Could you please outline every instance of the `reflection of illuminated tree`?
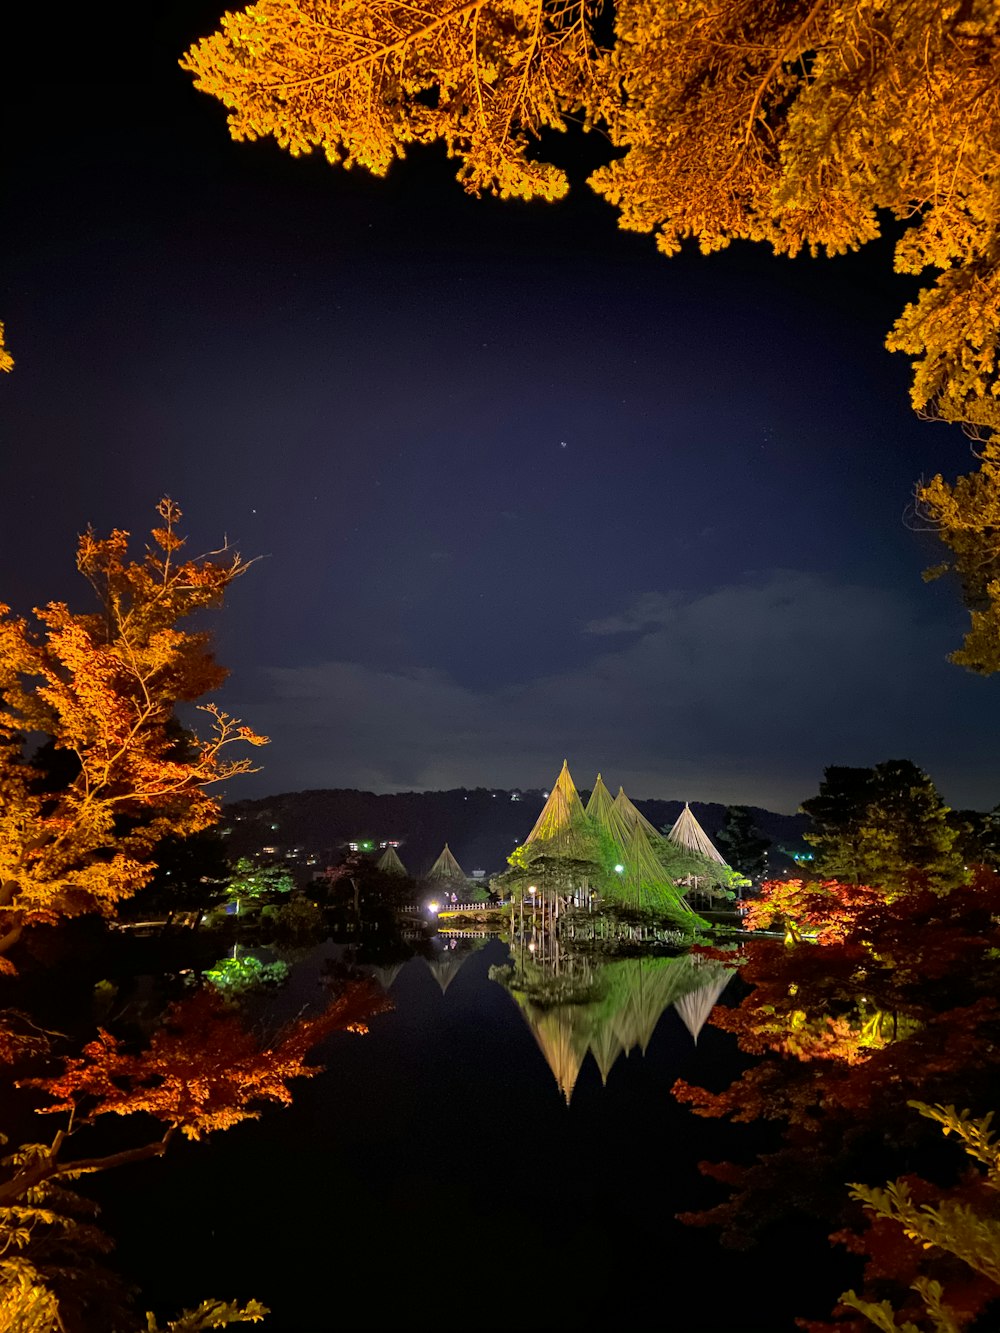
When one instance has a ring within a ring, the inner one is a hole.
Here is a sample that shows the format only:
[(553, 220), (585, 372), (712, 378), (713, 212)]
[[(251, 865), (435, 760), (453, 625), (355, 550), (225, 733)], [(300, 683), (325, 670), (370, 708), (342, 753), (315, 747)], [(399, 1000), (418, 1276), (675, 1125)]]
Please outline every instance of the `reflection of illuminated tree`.
[[(19, 1257), (16, 1266), (0, 1264), (0, 1313), (6, 1300), (15, 1309), (60, 1310), (73, 1275), (51, 1257), (65, 1251), (88, 1263), (87, 1255), (109, 1247), (76, 1217), (87, 1205), (68, 1194), (65, 1183), (96, 1172), (163, 1156), (177, 1135), (196, 1140), (259, 1116), (264, 1105), (289, 1103), (292, 1081), (319, 1073), (319, 1066), (309, 1062), (309, 1053), (334, 1030), (365, 1031), (365, 1018), (385, 1007), (385, 1000), (368, 984), (347, 986), (321, 1013), (299, 1019), (267, 1038), (251, 1027), (209, 986), (170, 1008), (146, 1050), (137, 1052), (104, 1029), (79, 1055), (64, 1059), (62, 1072), (21, 1081), (48, 1096), (40, 1111), (60, 1116), (62, 1123), (50, 1143), (25, 1145), (4, 1162), (0, 1180), (0, 1238), (6, 1233)], [(160, 1133), (122, 1150), (72, 1151), (108, 1115), (159, 1122)], [(221, 1322), (178, 1324), (178, 1328), (222, 1327), (227, 1308), (212, 1302), (204, 1307)], [(29, 1323), (0, 1323), (3, 1328), (33, 1328)], [(38, 1329), (63, 1327), (51, 1321)]]
[[(592, 1053), (604, 1083), (618, 1058), (637, 1048), (644, 1054), (660, 1020), (669, 1007), (709, 992), (714, 1003), (732, 973), (725, 965), (690, 954), (679, 957), (645, 956), (607, 961), (593, 955), (571, 955), (562, 950), (557, 964), (538, 963), (518, 953), (515, 965), (492, 970), (490, 975), (515, 998), (568, 1104), (586, 1056)], [(691, 1004), (682, 1018), (696, 1040), (700, 1028), (697, 1011)]]
[[(892, 900), (849, 886), (811, 886), (829, 893), (837, 909), (821, 943), (786, 944), (774, 939), (752, 939), (743, 946), (741, 976), (753, 988), (736, 1009), (717, 1009), (710, 1021), (735, 1035), (742, 1050), (760, 1058), (726, 1089), (716, 1093), (679, 1081), (674, 1093), (701, 1115), (744, 1121), (775, 1121), (782, 1129), (782, 1146), (745, 1166), (723, 1163), (707, 1169), (731, 1191), (726, 1202), (684, 1220), (721, 1226), (729, 1244), (747, 1244), (790, 1211), (828, 1219), (831, 1228), (858, 1225), (861, 1213), (844, 1193), (844, 1181), (858, 1178), (858, 1164), (868, 1158), (909, 1170), (929, 1135), (905, 1105), (908, 1099), (965, 1105), (980, 1117), (994, 1107), (1000, 1067), (1000, 878), (986, 870), (976, 873), (971, 884), (944, 896), (920, 889)], [(789, 910), (782, 896), (789, 886), (764, 886), (776, 909)]]

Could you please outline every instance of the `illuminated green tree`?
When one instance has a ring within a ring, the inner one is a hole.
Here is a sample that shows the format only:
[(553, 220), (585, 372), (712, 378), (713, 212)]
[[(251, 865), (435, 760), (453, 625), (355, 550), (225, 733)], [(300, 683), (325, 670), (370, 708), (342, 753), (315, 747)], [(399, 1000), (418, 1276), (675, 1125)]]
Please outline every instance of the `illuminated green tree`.
[(855, 883), (862, 882), (860, 843), (860, 831), (868, 804), (872, 798), (873, 772), (870, 768), (831, 766), (825, 769), (818, 795), (802, 803), (801, 811), (811, 817), (812, 829), (804, 835), (805, 841), (816, 849), (813, 867), (817, 877)]
[(818, 877), (880, 887), (890, 894), (903, 892), (918, 879), (937, 892), (945, 892), (965, 882), (966, 876), (959, 845), (959, 831), (949, 819), (951, 811), (943, 802), (929, 776), (908, 760), (889, 760), (870, 769), (827, 768), (819, 796), (803, 803), (802, 810), (814, 819), (813, 831), (803, 836), (818, 849), (813, 868)]
[(295, 886), (294, 878), (284, 867), (270, 864), (258, 866), (248, 858), (239, 858), (226, 887), (226, 895), (239, 904), (247, 901), (257, 905), (276, 896), (290, 894)]

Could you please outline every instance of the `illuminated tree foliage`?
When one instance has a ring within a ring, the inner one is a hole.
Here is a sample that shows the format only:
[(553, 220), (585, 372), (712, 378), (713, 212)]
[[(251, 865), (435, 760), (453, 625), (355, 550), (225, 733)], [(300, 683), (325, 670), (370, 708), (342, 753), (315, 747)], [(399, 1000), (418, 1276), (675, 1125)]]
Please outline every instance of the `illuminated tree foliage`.
[(4, 327), (0, 322), (0, 371), (4, 372), (8, 372), (12, 370), (14, 365), (14, 361), (6, 345)]
[(785, 931), (785, 943), (799, 943), (805, 937), (819, 944), (829, 944), (843, 940), (854, 924), (859, 908), (875, 906), (885, 898), (879, 889), (833, 881), (818, 882), (788, 879), (768, 882), (761, 897), (748, 899), (743, 908), (743, 927), (749, 931), (764, 930), (779, 926)]
[(258, 866), (248, 858), (240, 858), (236, 863), (228, 885), (228, 890), (233, 898), (262, 900), (276, 894), (289, 894), (294, 888), (294, 879), (285, 867), (278, 865), (268, 865)]
[(709, 1021), (734, 1034), (742, 1050), (758, 1058), (730, 1087), (715, 1093), (680, 1080), (673, 1091), (699, 1115), (749, 1122), (768, 1119), (781, 1127), (782, 1145), (747, 1165), (723, 1163), (702, 1168), (732, 1190), (726, 1202), (685, 1220), (721, 1226), (727, 1242), (744, 1246), (790, 1210), (828, 1219), (832, 1230), (858, 1221), (843, 1193), (843, 1182), (857, 1177), (858, 1159), (904, 1162), (927, 1136), (906, 1110), (906, 1098), (951, 1102), (960, 1098), (979, 1116), (993, 1108), (1000, 1066), (1000, 877), (981, 867), (970, 884), (945, 895), (916, 889), (892, 899), (852, 885), (764, 885), (761, 906), (751, 908), (751, 924), (765, 924), (769, 915), (796, 920), (800, 934), (815, 931), (815, 942), (786, 944), (776, 939), (748, 940), (741, 949), (741, 978), (752, 988), (737, 1008), (716, 1007)]
[[(50, 1101), (37, 1110), (65, 1118), (50, 1144), (27, 1144), (0, 1164), (0, 1329), (48, 1333), (88, 1333), (92, 1327), (133, 1331), (137, 1326), (121, 1288), (100, 1262), (112, 1244), (92, 1223), (93, 1205), (67, 1188), (67, 1183), (100, 1171), (163, 1156), (177, 1133), (194, 1140), (259, 1116), (262, 1105), (291, 1102), (290, 1081), (320, 1072), (308, 1055), (335, 1030), (365, 1033), (367, 1017), (390, 1006), (379, 989), (367, 981), (345, 985), (322, 1011), (300, 1018), (269, 1036), (253, 1028), (208, 985), (168, 1009), (147, 1050), (136, 1051), (105, 1029), (79, 1055), (64, 1059), (62, 1073), (23, 1080), (17, 1085), (43, 1091)], [(147, 1328), (165, 1333), (187, 1333), (260, 1318), (267, 1312), (255, 1301), (245, 1307), (209, 1300), (162, 1327), (150, 1314)], [(93, 1155), (72, 1154), (72, 1147), (107, 1115), (158, 1121), (161, 1132), (120, 1151), (108, 1148), (105, 1137)]]
[(708, 253), (741, 238), (766, 241), (779, 253), (842, 253), (878, 236), (880, 210), (909, 223), (896, 247), (896, 268), (909, 274), (936, 268), (940, 276), (900, 315), (888, 344), (917, 358), (912, 402), (946, 418), (1000, 425), (997, 331), (1000, 326), (1000, 83), (1000, 5), (994, 0), (754, 0), (618, 0), (607, 45), (597, 30), (603, 7), (580, 0), (444, 0), (263, 0), (222, 17), (220, 31), (196, 43), (181, 61), (201, 89), (224, 102), (235, 139), (271, 136), (295, 155), (321, 149), (329, 160), (384, 173), (410, 144), (440, 141), (460, 163), (458, 176), (469, 192), (556, 199), (569, 188), (565, 172), (533, 152), (542, 129), (564, 129), (569, 118), (604, 129), (621, 155), (590, 177), (592, 186), (619, 210), (621, 227), (655, 233), (659, 249), (670, 255), (690, 236)]
[(978, 470), (950, 484), (939, 474), (917, 491), (916, 520), (932, 529), (951, 552), (951, 559), (927, 571), (924, 578), (933, 579), (950, 572), (957, 576), (972, 622), (961, 649), (950, 655), (950, 660), (980, 674), (992, 674), (1000, 669), (1000, 437), (981, 443)]
[(803, 836), (816, 849), (815, 870), (820, 876), (876, 886), (889, 896), (906, 891), (915, 882), (943, 893), (966, 881), (963, 859), (957, 846), (960, 831), (949, 821), (950, 809), (946, 807), (929, 776), (908, 760), (888, 760), (870, 769), (827, 767), (818, 796), (803, 802), (801, 809), (813, 819), (813, 829)]
[[(249, 760), (228, 757), (233, 742), (264, 743), (264, 739), (211, 705), (202, 707), (213, 725), (205, 738), (182, 730), (174, 719), (175, 704), (195, 701), (220, 684), (227, 673), (214, 661), (207, 633), (184, 631), (177, 626), (193, 613), (221, 605), (226, 589), (248, 566), (239, 555), (225, 549), (197, 559), (183, 559), (179, 507), (167, 498), (157, 507), (161, 521), (142, 560), (128, 560), (128, 533), (118, 530), (101, 539), (90, 529), (79, 540), (76, 565), (97, 592), (99, 611), (77, 614), (60, 602), (35, 610), (33, 622), (0, 607), (0, 950), (10, 948), (26, 924), (46, 924), (91, 911), (107, 914), (152, 878), (154, 848), (167, 834), (181, 838), (215, 823), (219, 803), (206, 788), (251, 769)], [(50, 738), (62, 771), (56, 774), (33, 758), (32, 745), (39, 735)]]
[(841, 1296), (835, 1323), (799, 1321), (811, 1333), (866, 1333), (872, 1326), (887, 1333), (957, 1333), (983, 1318), (975, 1327), (993, 1327), (1000, 1300), (1000, 1146), (992, 1132), (992, 1114), (976, 1118), (951, 1106), (930, 1106), (915, 1100), (908, 1104), (962, 1143), (966, 1161), (958, 1183), (944, 1188), (912, 1174), (878, 1189), (854, 1184), (850, 1195), (864, 1205), (867, 1226), (863, 1235), (847, 1231), (833, 1238), (866, 1257), (863, 1292), (849, 1291)]

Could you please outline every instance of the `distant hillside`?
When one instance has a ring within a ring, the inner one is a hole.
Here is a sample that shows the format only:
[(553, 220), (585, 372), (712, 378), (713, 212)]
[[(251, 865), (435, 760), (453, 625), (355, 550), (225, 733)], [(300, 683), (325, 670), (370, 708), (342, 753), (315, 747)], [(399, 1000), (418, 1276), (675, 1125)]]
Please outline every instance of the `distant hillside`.
[[(378, 844), (389, 839), (400, 841), (399, 853), (409, 873), (417, 878), (427, 872), (446, 841), (467, 875), (480, 868), (489, 875), (503, 870), (510, 851), (526, 839), (548, 795), (543, 790), (459, 789), (437, 792), (377, 794), (349, 789), (313, 790), (227, 804), (223, 816), (233, 856), (265, 853), (301, 868), (303, 875), (339, 861), (349, 840)], [(752, 807), (757, 825), (764, 835), (789, 849), (803, 848), (802, 834), (810, 822), (805, 815), (785, 815)], [(670, 828), (684, 806), (682, 801), (639, 800), (635, 803), (657, 828)], [(716, 803), (692, 803), (692, 811), (713, 839), (723, 821), (726, 807)], [(590, 792), (580, 792), (585, 802)]]

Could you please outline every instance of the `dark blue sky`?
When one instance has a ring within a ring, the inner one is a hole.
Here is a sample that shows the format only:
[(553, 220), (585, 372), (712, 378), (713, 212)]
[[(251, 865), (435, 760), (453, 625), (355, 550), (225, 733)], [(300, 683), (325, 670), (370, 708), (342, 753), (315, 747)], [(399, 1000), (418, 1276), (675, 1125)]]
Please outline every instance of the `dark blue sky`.
[(564, 146), (580, 182), (570, 200), (554, 206), (467, 200), (440, 155), (420, 152), (383, 182), (227, 139), (223, 109), (195, 91), (175, 63), (186, 44), (212, 27), (214, 8), (184, 3), (139, 20), (122, 59), (108, 18), (88, 13), (86, 31), (54, 34), (50, 79), (21, 105), (9, 132), (0, 304), (18, 369), (0, 384), (2, 597), (19, 608), (57, 596), (85, 600), (71, 565), (75, 534), (88, 523), (145, 530), (161, 493), (182, 503), (195, 549), (211, 548), (223, 533), (260, 561), (238, 587), (217, 626), (220, 656), (233, 669), (223, 702), (273, 737), (261, 772), (230, 795), (338, 785), (385, 789), (549, 784), (565, 755), (584, 786), (598, 768), (635, 795), (746, 802), (789, 811), (816, 790), (824, 766), (909, 757), (926, 768), (953, 805), (993, 806), (1000, 798), (993, 747), (1000, 715), (1000, 687), (945, 663), (965, 624), (954, 591), (919, 579), (940, 554), (902, 521), (916, 477), (970, 465), (962, 435), (919, 422), (908, 408), (906, 359), (883, 351), (883, 336), (914, 285), (892, 275), (888, 244), (837, 261), (780, 260), (750, 246), (662, 259), (649, 238), (625, 234), (582, 182), (600, 143)]

